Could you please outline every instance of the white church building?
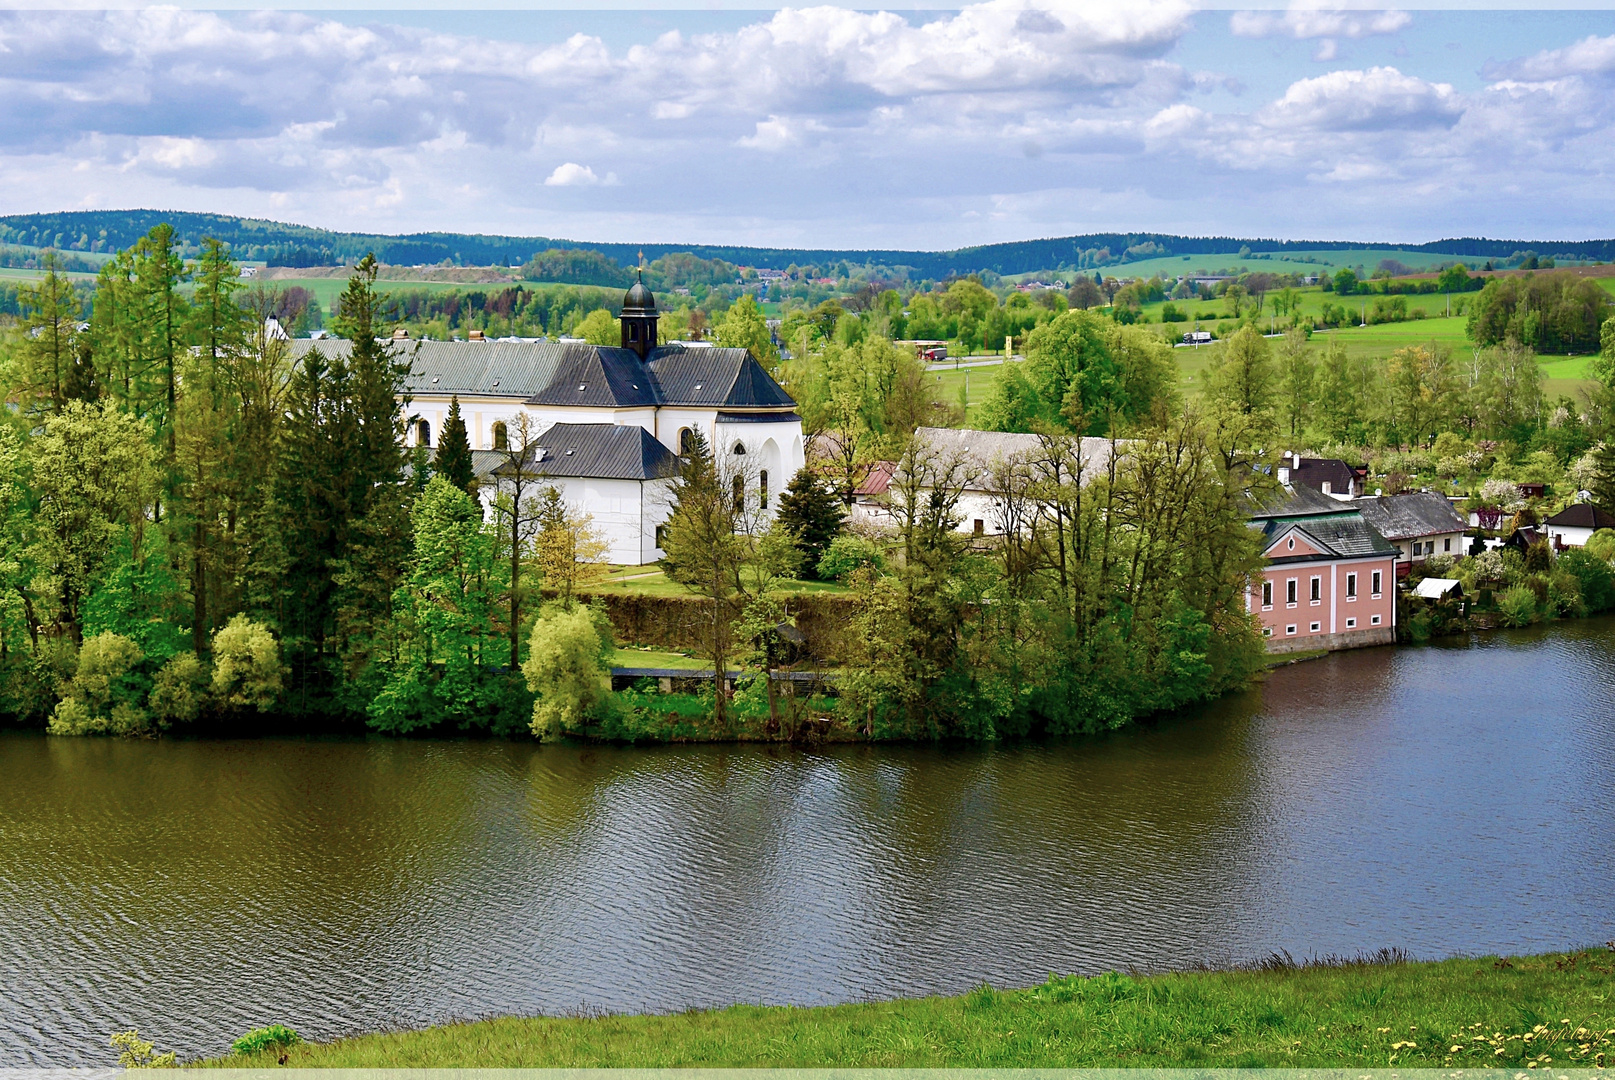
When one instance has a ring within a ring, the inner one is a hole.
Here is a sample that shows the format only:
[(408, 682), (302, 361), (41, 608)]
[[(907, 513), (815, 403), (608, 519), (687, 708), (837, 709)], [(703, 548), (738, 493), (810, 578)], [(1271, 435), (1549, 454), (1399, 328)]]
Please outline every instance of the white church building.
[[(592, 516), (608, 545), (609, 562), (640, 566), (662, 557), (656, 532), (670, 514), (668, 482), (677, 473), (677, 457), (696, 430), (704, 434), (722, 472), (745, 479), (747, 497), (769, 509), (805, 459), (802, 424), (793, 400), (747, 350), (675, 342), (657, 345), (657, 310), (652, 292), (638, 281), (624, 294), (621, 347), (603, 347), (574, 342), (420, 341), (405, 346), (413, 365), (408, 383), (410, 443), (434, 447), (457, 396), (487, 503), (500, 465), (509, 463), (502, 450), (514, 444), (518, 418), (525, 415), (537, 436), (529, 447), (522, 471), (558, 488), (570, 505)], [(345, 341), (309, 341), (309, 347), (334, 352), (347, 349)]]

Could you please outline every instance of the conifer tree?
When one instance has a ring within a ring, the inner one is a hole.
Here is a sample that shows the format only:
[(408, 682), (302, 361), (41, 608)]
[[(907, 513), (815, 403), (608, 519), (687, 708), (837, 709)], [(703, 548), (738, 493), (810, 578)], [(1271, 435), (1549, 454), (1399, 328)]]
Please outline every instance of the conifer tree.
[(477, 490), (474, 471), (472, 453), (457, 396), (451, 397), (450, 410), (439, 441), (434, 466), (437, 473), (474, 498)]
[(834, 538), (841, 533), (846, 512), (837, 496), (822, 484), (809, 468), (803, 466), (795, 475), (779, 500), (777, 522), (792, 532), (803, 557), (805, 575), (817, 579), (818, 563)]

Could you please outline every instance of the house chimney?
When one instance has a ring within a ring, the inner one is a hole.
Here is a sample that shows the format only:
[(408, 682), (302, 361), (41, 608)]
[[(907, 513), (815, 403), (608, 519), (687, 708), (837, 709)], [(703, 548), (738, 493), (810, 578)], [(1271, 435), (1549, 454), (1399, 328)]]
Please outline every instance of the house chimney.
[(486, 340), (484, 331), (479, 329), (473, 329), (468, 332), (468, 340), (474, 342), (482, 342)]

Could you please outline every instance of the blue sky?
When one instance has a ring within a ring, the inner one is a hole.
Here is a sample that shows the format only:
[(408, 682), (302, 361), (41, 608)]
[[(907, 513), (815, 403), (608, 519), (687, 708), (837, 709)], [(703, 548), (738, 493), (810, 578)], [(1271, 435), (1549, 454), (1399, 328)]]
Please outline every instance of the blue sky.
[(1615, 235), (1615, 10), (1341, 10), (1313, 3), (1258, 10), (1211, 9), (1178, 1), (988, 0), (956, 9), (846, 7), (550, 10), (210, 10), (194, 7), (0, 12), (0, 206), (6, 212), (144, 206), (255, 215), (341, 229), (486, 231), (592, 240), (933, 248), (1103, 230), (1415, 241), (1458, 235), (1557, 240)]

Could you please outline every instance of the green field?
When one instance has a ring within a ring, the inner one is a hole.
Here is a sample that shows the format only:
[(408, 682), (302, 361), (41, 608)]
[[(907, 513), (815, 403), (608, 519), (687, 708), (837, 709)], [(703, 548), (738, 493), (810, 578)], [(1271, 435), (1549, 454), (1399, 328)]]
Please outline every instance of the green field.
[[(604, 580), (583, 590), (591, 594), (619, 592), (658, 596), (691, 596), (690, 592), (676, 582), (670, 579), (655, 565), (614, 567)], [(809, 593), (846, 592), (846, 588), (837, 582), (802, 581), (784, 581), (781, 586), (783, 593), (799, 595)]]
[[(1241, 258), (1235, 253), (1211, 254), (1199, 253), (1177, 254), (1116, 264), (1080, 271), (1062, 271), (1060, 277), (1068, 278), (1077, 273), (1093, 274), (1096, 270), (1104, 276), (1121, 278), (1162, 276), (1172, 278), (1185, 274), (1209, 274), (1227, 271), (1246, 272), (1296, 273), (1333, 272), (1341, 268), (1362, 266), (1370, 274), (1383, 259), (1394, 259), (1419, 272), (1456, 261), (1481, 263), (1485, 260), (1461, 260), (1456, 256), (1401, 249), (1385, 250), (1342, 248), (1260, 253)], [(1048, 278), (1050, 270), (1036, 274), (1016, 275), (1016, 279)]]
[[(506, 1018), (292, 1047), (287, 1065), (318, 1068), (715, 1067), (1164, 1067), (1593, 1068), (1615, 1057), (1615, 953), (1602, 949), (1525, 958), (1465, 958), (1429, 963), (1381, 960), (1299, 966), (1282, 957), (1245, 971), (1055, 978), (1036, 988), (1005, 991), (983, 986), (964, 995), (807, 1008), (748, 1006), (667, 1015)], [(219, 1058), (204, 1065), (272, 1068), (275, 1056)]]

